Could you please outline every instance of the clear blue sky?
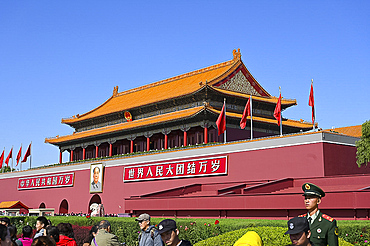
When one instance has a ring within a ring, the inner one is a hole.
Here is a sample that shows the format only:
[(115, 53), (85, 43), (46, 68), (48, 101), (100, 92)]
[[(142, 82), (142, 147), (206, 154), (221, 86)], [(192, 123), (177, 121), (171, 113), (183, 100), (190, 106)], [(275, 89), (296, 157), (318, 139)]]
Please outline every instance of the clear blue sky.
[[(370, 90), (370, 1), (224, 1), (94, 1), (61, 1), (40, 0), (36, 1), (0, 1), (0, 76), (1, 90), (0, 103), (1, 107), (0, 150), (4, 148), (6, 156), (14, 145), (14, 157), (23, 143), (23, 155), (28, 145), (32, 140), (32, 166), (40, 166), (59, 162), (59, 149), (43, 142), (46, 137), (71, 134), (73, 129), (61, 123), (61, 119), (84, 113), (100, 105), (112, 95), (114, 85), (119, 87), (119, 92), (232, 59), (232, 49), (241, 48), (243, 62), (261, 85), (273, 96), (278, 96), (278, 86), (282, 87), (282, 97), (297, 99), (298, 105), (284, 111), (283, 116), (288, 118), (310, 120), (310, 108), (308, 104), (310, 81), (314, 78), (315, 100), (318, 124), (322, 128), (341, 127), (361, 124), (370, 118), (369, 94)], [(67, 161), (67, 151), (62, 158)]]

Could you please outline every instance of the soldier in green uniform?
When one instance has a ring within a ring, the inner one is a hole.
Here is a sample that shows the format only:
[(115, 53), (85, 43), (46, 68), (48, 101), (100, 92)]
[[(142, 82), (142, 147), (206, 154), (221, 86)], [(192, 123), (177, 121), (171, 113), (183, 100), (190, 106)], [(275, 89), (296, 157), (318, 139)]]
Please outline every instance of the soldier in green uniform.
[(338, 229), (337, 225), (336, 220), (327, 215), (322, 213), (318, 208), (318, 206), (321, 202), (321, 198), (325, 196), (325, 193), (322, 189), (315, 185), (310, 183), (304, 183), (302, 186), (305, 206), (307, 210), (307, 213), (298, 217), (306, 217), (309, 222), (310, 226), (311, 236), (310, 240), (316, 245), (325, 246), (338, 246)]

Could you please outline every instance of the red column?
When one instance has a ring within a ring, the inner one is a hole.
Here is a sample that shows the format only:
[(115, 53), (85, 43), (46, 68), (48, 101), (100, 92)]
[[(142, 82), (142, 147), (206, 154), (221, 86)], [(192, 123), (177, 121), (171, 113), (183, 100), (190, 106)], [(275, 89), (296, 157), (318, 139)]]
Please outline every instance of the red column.
[(208, 142), (208, 129), (206, 126), (204, 129), (204, 143), (207, 144)]
[(150, 139), (151, 138), (147, 137), (147, 151), (151, 150), (150, 149)]
[(184, 146), (187, 146), (187, 133), (188, 132), (184, 131)]
[(109, 155), (111, 158), (112, 154), (112, 144), (109, 144)]
[(164, 149), (167, 149), (168, 147), (168, 135), (166, 134), (165, 133), (165, 137), (164, 141), (165, 141), (164, 145)]
[(61, 165), (62, 161), (62, 151), (60, 151), (59, 162)]
[(134, 142), (135, 141), (131, 140), (130, 149), (130, 153), (133, 153), (133, 148)]
[(98, 158), (98, 146), (96, 146), (95, 151), (95, 158)]
[(75, 151), (71, 150), (70, 155), (70, 160), (72, 163), (73, 159), (73, 152)]
[(86, 151), (85, 150), (87, 149), (83, 148), (83, 160), (85, 160), (85, 155)]

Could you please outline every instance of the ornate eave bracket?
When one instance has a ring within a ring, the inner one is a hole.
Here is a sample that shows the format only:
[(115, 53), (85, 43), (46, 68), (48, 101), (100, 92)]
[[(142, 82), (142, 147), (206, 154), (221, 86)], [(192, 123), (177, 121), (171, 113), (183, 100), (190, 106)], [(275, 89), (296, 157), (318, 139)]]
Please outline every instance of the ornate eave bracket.
[(133, 134), (129, 136), (128, 135), (127, 140), (131, 141), (134, 141), (136, 139), (137, 135), (135, 134)]
[(186, 125), (182, 125), (180, 128), (181, 131), (186, 132), (190, 129), (190, 126)]
[(163, 135), (167, 135), (172, 131), (168, 128), (164, 128), (166, 129), (162, 129), (161, 132)]
[(144, 135), (144, 137), (149, 138), (153, 136), (153, 132), (149, 131), (150, 132), (145, 132)]
[(200, 126), (203, 128), (208, 128), (212, 125), (208, 122), (210, 121), (204, 121), (200, 123)]

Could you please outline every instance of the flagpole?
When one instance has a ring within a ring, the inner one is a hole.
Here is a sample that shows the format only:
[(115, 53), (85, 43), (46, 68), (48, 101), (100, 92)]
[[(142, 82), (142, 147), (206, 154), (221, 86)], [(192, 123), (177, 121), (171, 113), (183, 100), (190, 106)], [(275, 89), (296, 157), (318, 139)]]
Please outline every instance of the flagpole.
[[(22, 165), (21, 156), (19, 160), (20, 160), (20, 171), (22, 171)], [(22, 142), (21, 145), (21, 149), (19, 150), (22, 150)]]
[(32, 156), (31, 152), (32, 140), (29, 147), (30, 149), (30, 170), (31, 168), (31, 164)]
[(253, 138), (253, 123), (251, 122), (253, 122), (252, 118), (253, 114), (252, 113), (253, 109), (252, 104), (252, 97), (250, 94), (250, 110), (251, 124), (251, 141)]
[[(313, 131), (315, 132), (316, 131), (315, 128), (315, 113), (314, 106), (312, 107), (313, 113), (313, 120), (314, 118), (313, 123)], [(311, 87), (313, 87), (313, 79), (311, 79)]]
[[(4, 166), (5, 162), (4, 164), (4, 157), (1, 164), (2, 166), (2, 173), (4, 173), (4, 169), (5, 165)], [(5, 150), (5, 146), (3, 152), (3, 158), (4, 156)]]
[[(282, 108), (280, 111), (280, 136), (284, 135), (282, 133)], [(281, 88), (279, 85), (279, 93), (281, 97)]]
[[(13, 152), (12, 153), (12, 166), (11, 164), (12, 168), (11, 166), (11, 173), (13, 170), (13, 160), (14, 160), (13, 156)], [(13, 148), (14, 146), (12, 144), (12, 150), (10, 151), (13, 151)]]
[(225, 125), (224, 138), (224, 142), (225, 144), (227, 140), (226, 133), (226, 98), (224, 98), (225, 113), (225, 117), (224, 115), (225, 119)]

